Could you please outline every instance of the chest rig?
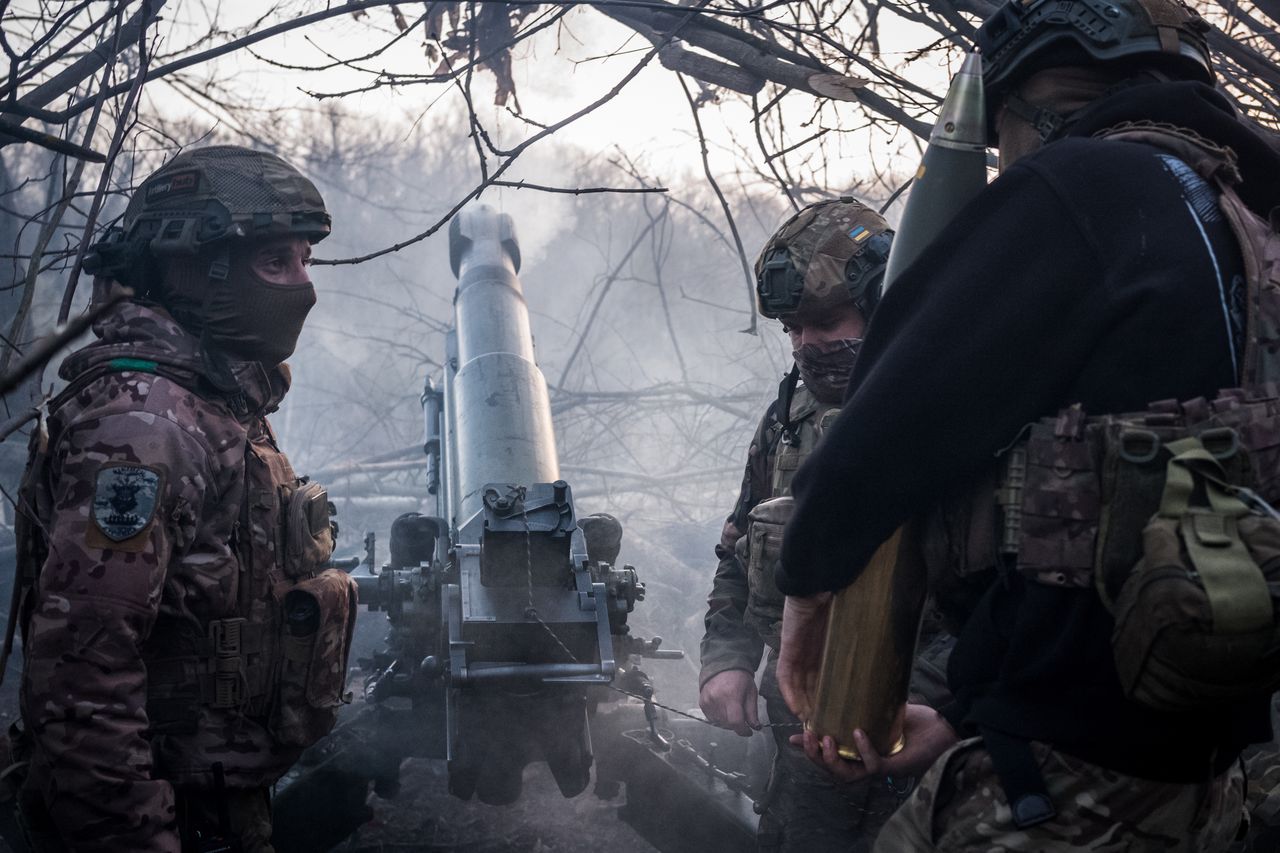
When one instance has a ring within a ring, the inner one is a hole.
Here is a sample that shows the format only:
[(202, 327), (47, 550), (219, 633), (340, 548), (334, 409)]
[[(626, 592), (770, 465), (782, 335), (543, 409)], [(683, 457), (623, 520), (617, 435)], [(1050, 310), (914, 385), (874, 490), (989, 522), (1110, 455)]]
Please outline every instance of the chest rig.
[[(965, 580), (974, 579), (984, 588), (992, 571), (1016, 571), (1029, 581), (1061, 588), (1095, 588), (1119, 620), (1117, 604), (1121, 589), (1150, 549), (1153, 520), (1172, 517), (1169, 506), (1187, 510), (1187, 497), (1194, 493), (1205, 507), (1197, 521), (1221, 528), (1185, 537), (1189, 573), (1214, 605), (1218, 627), (1240, 622), (1232, 615), (1241, 608), (1231, 589), (1263, 590), (1271, 579), (1269, 563), (1254, 544), (1245, 549), (1237, 533), (1269, 513), (1280, 500), (1280, 246), (1276, 209), (1268, 223), (1246, 206), (1235, 189), (1240, 180), (1234, 153), (1181, 128), (1150, 123), (1126, 123), (1099, 133), (1098, 137), (1148, 145), (1169, 153), (1190, 167), (1218, 194), (1218, 204), (1242, 252), (1247, 297), (1245, 333), (1238, 388), (1221, 390), (1213, 400), (1159, 401), (1140, 413), (1094, 416), (1076, 406), (1030, 425), (1024, 435), (968, 493), (959, 494), (927, 515), (925, 548), (934, 589), (960, 590), (949, 602), (954, 606), (966, 597)], [(1194, 559), (1198, 550), (1203, 558), (1203, 573)], [(1187, 483), (1171, 483), (1171, 470)], [(1230, 547), (1239, 559), (1223, 559)]]
[(148, 646), (156, 656), (148, 658), (148, 712), (153, 731), (191, 732), (201, 709), (242, 715), (261, 721), (279, 744), (304, 747), (324, 736), (336, 721), (337, 708), (349, 700), (345, 692), (346, 668), (357, 609), (356, 584), (347, 574), (325, 567), (332, 554), (337, 527), (332, 521), (333, 508), (323, 487), (296, 476), (265, 419), (252, 420), (246, 428), (242, 498), (230, 545), (240, 563), (232, 616), (210, 621), (205, 629), (193, 631), (191, 624), (159, 621)]
[(744, 621), (755, 628), (765, 642), (774, 648), (778, 646), (784, 596), (777, 588), (775, 574), (781, 553), (783, 532), (794, 508), (791, 487), (796, 471), (819, 445), (826, 430), (839, 414), (839, 407), (819, 402), (804, 386), (796, 387), (784, 380), (784, 393), (780, 394), (779, 410), (788, 414), (769, 428), (765, 450), (769, 457), (769, 497), (752, 508), (748, 515), (747, 534), (737, 543), (738, 557), (747, 568), (748, 598)]

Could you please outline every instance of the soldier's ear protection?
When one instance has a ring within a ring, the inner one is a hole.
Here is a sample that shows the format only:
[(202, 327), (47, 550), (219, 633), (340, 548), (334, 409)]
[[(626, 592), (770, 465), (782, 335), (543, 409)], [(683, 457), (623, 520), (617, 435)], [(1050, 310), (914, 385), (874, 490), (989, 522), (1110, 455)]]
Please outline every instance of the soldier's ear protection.
[(845, 275), (846, 284), (850, 293), (850, 298), (865, 320), (869, 320), (882, 295), (884, 275), (889, 257), (894, 231), (884, 231), (869, 238), (859, 251), (850, 258), (846, 264)]

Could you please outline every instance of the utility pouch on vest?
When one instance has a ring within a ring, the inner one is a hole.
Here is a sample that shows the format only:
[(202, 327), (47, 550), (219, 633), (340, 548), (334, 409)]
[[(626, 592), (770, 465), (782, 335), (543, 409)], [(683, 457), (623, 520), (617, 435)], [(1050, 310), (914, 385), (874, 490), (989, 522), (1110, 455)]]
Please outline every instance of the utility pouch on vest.
[(748, 543), (747, 565), (749, 592), (746, 612), (753, 625), (767, 643), (776, 647), (778, 640), (778, 623), (781, 619), (784, 597), (776, 584), (776, 567), (781, 555), (783, 534), (794, 508), (794, 499), (788, 495), (759, 502), (749, 513), (747, 537)]
[(351, 700), (345, 689), (348, 658), (357, 610), (357, 590), (355, 582), (343, 572), (331, 568), (290, 588), (283, 601), (279, 692), (270, 724), (271, 732), (280, 743), (303, 746), (310, 745), (329, 732), (336, 721), (338, 708)]
[(1092, 585), (1096, 540), (1095, 536), (1101, 503), (1093, 445), (1083, 438), (1084, 415), (1077, 407), (1068, 410), (1056, 419), (1042, 421), (1032, 425), (1028, 435), (1024, 486), (1022, 490), (1019, 525), (1021, 541), (1016, 557), (1017, 569), (1030, 579), (1053, 587), (1088, 587)]
[[(1185, 437), (1169, 443), (1161, 456), (1168, 458), (1163, 489), (1156, 512), (1142, 532), (1142, 556), (1121, 586), (1114, 610), (1113, 654), (1122, 685), (1128, 697), (1158, 711), (1177, 712), (1209, 708), (1274, 691), (1280, 684), (1280, 644), (1273, 595), (1280, 594), (1280, 516), (1250, 491), (1229, 481), (1221, 447), (1211, 453), (1202, 437)], [(1210, 445), (1224, 436), (1210, 435)]]
[(332, 520), (335, 510), (324, 487), (301, 477), (292, 488), (281, 488), (281, 503), (284, 528), (284, 554), (281, 563), (287, 577), (296, 578), (312, 574), (329, 561), (334, 549), (336, 526)]

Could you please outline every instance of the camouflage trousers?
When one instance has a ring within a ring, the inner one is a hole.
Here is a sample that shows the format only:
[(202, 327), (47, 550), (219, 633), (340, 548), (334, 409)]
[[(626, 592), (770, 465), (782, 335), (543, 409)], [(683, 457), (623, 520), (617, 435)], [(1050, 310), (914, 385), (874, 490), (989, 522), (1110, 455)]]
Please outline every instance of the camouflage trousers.
[(1280, 694), (1273, 696), (1271, 713), (1274, 738), (1269, 742), (1252, 746), (1245, 750), (1242, 756), (1247, 777), (1246, 807), (1250, 816), (1249, 834), (1242, 842), (1232, 849), (1232, 853), (1269, 853), (1280, 849)]
[(1061, 753), (1042, 743), (1030, 744), (1058, 816), (1047, 822), (1022, 831), (1012, 824), (1008, 803), (980, 737), (960, 742), (941, 757), (925, 775), (916, 790), (884, 828), (875, 847), (876, 853), (904, 853), (908, 851), (1065, 853), (1069, 851), (1144, 853), (1148, 851), (1178, 851), (1182, 853), (1209, 853), (1228, 850), (1243, 825), (1244, 775), (1238, 765), (1206, 784), (1161, 783), (1120, 774)]
[[(800, 721), (790, 711), (781, 697), (776, 678), (776, 653), (771, 653), (759, 688), (771, 723), (790, 723), (785, 728), (771, 728), (777, 748), (766, 800), (768, 805), (759, 822), (758, 846), (761, 851), (785, 853), (869, 852), (881, 828), (899, 806), (910, 787), (910, 781), (898, 788), (880, 777), (853, 784), (837, 783), (826, 771), (809, 761), (801, 749), (789, 743), (789, 737), (801, 731)], [(912, 700), (938, 706), (949, 698), (945, 681), (946, 662), (955, 640), (946, 635), (939, 635), (922, 645), (914, 663), (911, 685)]]

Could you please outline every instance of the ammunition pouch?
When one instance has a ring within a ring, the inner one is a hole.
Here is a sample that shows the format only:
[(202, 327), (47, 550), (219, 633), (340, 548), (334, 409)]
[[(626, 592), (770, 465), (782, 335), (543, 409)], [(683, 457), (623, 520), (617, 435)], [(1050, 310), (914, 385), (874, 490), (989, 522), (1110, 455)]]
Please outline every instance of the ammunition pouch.
[[(1174, 712), (1205, 709), (1272, 692), (1280, 685), (1280, 632), (1276, 625), (1274, 597), (1280, 596), (1280, 518), (1250, 492), (1231, 482), (1226, 467), (1203, 438), (1187, 437), (1168, 444), (1161, 455), (1170, 457), (1158, 509), (1142, 533), (1142, 556), (1122, 584), (1113, 610), (1116, 619), (1112, 643), (1117, 670), (1126, 695), (1156, 710)], [(1256, 512), (1245, 500), (1266, 511)]]
[(779, 645), (779, 630), (785, 597), (776, 585), (776, 570), (781, 554), (784, 529), (794, 510), (794, 499), (789, 496), (772, 498), (761, 502), (749, 512), (747, 533), (745, 539), (747, 553), (738, 555), (745, 560), (748, 580), (748, 597), (744, 620), (753, 627), (767, 644), (775, 648)]
[(284, 596), (283, 607), (278, 693), (269, 725), (272, 735), (283, 744), (307, 746), (327, 734), (336, 722), (338, 708), (352, 699), (345, 689), (347, 666), (357, 610), (357, 589), (354, 580), (341, 571), (329, 569), (290, 588)]
[(332, 520), (335, 510), (324, 487), (305, 478), (299, 478), (292, 487), (282, 487), (280, 499), (284, 535), (281, 565), (287, 577), (296, 578), (312, 575), (331, 558), (335, 543), (337, 526)]

